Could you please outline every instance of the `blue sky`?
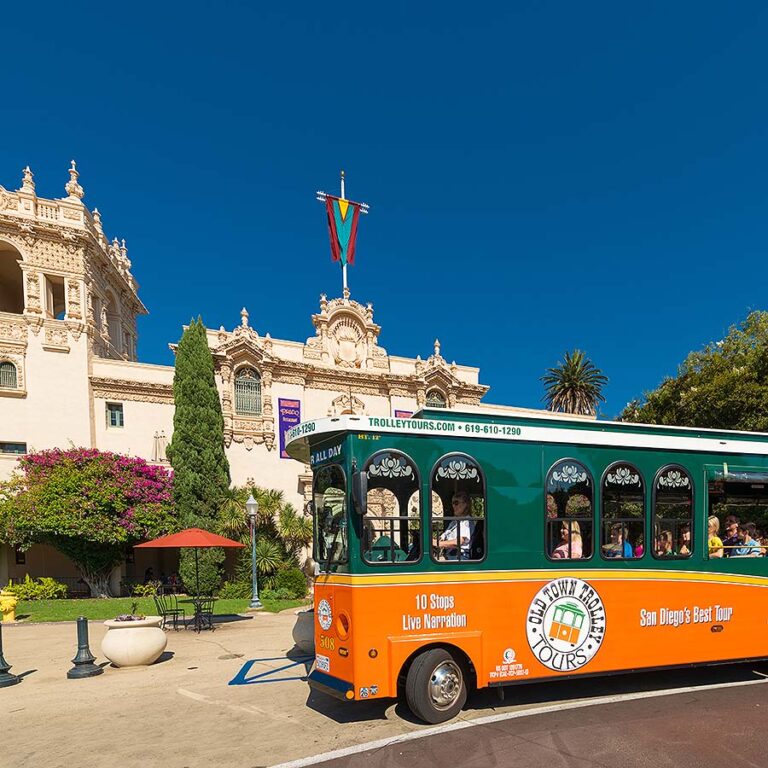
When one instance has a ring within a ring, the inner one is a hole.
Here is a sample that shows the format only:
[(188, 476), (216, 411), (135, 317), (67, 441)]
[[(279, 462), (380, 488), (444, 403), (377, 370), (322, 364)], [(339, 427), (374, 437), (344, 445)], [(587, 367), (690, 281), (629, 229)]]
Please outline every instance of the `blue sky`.
[(245, 304), (258, 331), (301, 340), (314, 333), (309, 320), (321, 292), (340, 293), (340, 271), (330, 260), (323, 210), (313, 191), (336, 191), (340, 167), (348, 173), (348, 196), (371, 204), (371, 214), (361, 222), (356, 265), (349, 271), (352, 297), (373, 304), (390, 354), (427, 356), (437, 335), (446, 358), (479, 367), (491, 401), (537, 408), (543, 393), (539, 377), (569, 349), (581, 347), (610, 378), (604, 414), (613, 417), (631, 399), (672, 373), (688, 351), (722, 335), (752, 309), (766, 308), (766, 214), (768, 167), (768, 9), (763, 4), (667, 3), (503, 3), (271, 4), (241, 2), (66, 5), (42, 2), (4, 7), (0, 185), (16, 189), (26, 163), (33, 168), (40, 196), (63, 196), (69, 159), (76, 158), (89, 207), (99, 206), (108, 237), (125, 237), (149, 316), (140, 320), (139, 356), (146, 362), (173, 363), (167, 346), (193, 314), (212, 327), (234, 327)]

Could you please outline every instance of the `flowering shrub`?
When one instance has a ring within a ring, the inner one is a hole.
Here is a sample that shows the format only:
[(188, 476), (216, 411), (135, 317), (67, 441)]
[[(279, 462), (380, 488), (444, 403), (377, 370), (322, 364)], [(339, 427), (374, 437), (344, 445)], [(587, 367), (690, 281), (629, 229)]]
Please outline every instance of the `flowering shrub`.
[(166, 468), (148, 464), (144, 459), (90, 449), (78, 448), (68, 450), (52, 449), (30, 454), (20, 459), (20, 470), (7, 482), (0, 484), (0, 538), (12, 545), (25, 547), (32, 543), (47, 543), (59, 549), (79, 566), (93, 594), (108, 594), (108, 578), (111, 571), (122, 559), (127, 548), (143, 539), (153, 538), (177, 529), (176, 520), (172, 512), (172, 477)]

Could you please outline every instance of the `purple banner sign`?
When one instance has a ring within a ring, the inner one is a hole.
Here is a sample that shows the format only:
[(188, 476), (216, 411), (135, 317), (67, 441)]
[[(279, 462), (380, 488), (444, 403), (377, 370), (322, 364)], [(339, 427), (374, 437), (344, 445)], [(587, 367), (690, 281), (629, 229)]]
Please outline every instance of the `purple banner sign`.
[(409, 418), (413, 416), (413, 412), (404, 410), (394, 410), (394, 418)]
[(278, 398), (279, 424), (279, 436), (280, 458), (290, 458), (285, 449), (286, 435), (288, 430), (300, 423), (301, 419), (301, 405), (300, 400)]

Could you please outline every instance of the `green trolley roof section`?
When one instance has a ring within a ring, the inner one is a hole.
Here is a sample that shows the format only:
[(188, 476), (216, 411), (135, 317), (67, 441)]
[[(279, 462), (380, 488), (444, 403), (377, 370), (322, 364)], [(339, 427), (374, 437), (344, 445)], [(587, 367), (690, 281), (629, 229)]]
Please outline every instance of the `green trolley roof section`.
[(324, 418), (303, 422), (287, 432), (286, 449), (290, 456), (305, 463), (310, 463), (310, 446), (345, 433), (374, 433), (447, 438), (455, 437), (530, 443), (557, 443), (575, 445), (616, 447), (724, 454), (739, 454), (768, 455), (768, 433), (761, 433), (652, 425), (596, 420), (584, 417), (542, 413), (542, 415), (512, 413), (479, 408), (461, 409), (423, 409), (409, 418), (398, 418), (387, 416), (344, 416)]

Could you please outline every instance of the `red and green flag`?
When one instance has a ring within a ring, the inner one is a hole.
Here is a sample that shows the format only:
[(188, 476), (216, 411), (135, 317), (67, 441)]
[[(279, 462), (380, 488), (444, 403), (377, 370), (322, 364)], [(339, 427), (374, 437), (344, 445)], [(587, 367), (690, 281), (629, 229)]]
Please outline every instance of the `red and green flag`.
[(335, 262), (340, 261), (343, 265), (354, 264), (357, 229), (360, 212), (360, 204), (327, 195), (325, 200), (328, 221), (332, 258)]

